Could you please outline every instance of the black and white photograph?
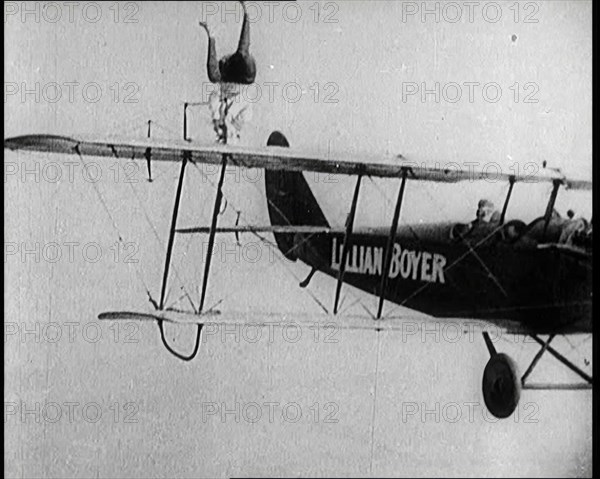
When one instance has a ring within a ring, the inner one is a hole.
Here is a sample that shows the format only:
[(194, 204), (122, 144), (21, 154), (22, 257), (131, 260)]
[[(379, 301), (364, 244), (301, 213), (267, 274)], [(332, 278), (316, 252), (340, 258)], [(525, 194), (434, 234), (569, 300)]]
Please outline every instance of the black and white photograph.
[(593, 473), (592, 195), (592, 0), (417, 1), (383, 0), (179, 1), (6, 1), (4, 7), (4, 478), (39, 478), (424, 477), (591, 477)]

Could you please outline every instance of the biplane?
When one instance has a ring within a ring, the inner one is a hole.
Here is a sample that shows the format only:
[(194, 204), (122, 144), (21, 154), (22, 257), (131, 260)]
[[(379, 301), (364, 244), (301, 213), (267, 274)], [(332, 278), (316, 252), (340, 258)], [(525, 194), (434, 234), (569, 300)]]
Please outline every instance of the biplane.
[[(173, 141), (101, 139), (39, 135), (30, 135), (5, 139), (4, 146), (8, 149), (83, 156), (129, 158), (146, 162), (150, 178), (152, 161), (180, 163), (159, 300), (150, 297), (154, 310), (149, 312), (109, 312), (98, 315), (103, 320), (135, 319), (156, 321), (164, 346), (179, 359), (189, 361), (198, 353), (203, 326), (210, 323), (224, 324), (239, 323), (242, 319), (204, 310), (215, 235), (237, 233), (272, 234), (281, 253), (290, 261), (300, 261), (311, 267), (311, 273), (299, 286), (306, 287), (315, 272), (322, 272), (336, 280), (333, 314), (338, 315), (341, 288), (346, 283), (378, 298), (377, 315), (345, 318), (337, 322), (340, 328), (381, 331), (401, 329), (402, 318), (385, 318), (383, 308), (385, 300), (439, 318), (458, 318), (478, 321), (490, 358), (483, 372), (482, 389), (486, 407), (497, 418), (509, 417), (517, 406), (522, 388), (577, 389), (591, 388), (593, 378), (550, 345), (557, 335), (592, 333), (592, 267), (591, 222), (563, 218), (555, 213), (554, 205), (560, 188), (592, 190), (592, 182), (571, 180), (556, 170), (546, 169), (536, 176), (512, 174), (494, 175), (497, 180), (506, 181), (509, 189), (497, 222), (483, 226), (451, 223), (421, 224), (399, 224), (406, 183), (416, 181), (453, 183), (486, 179), (485, 171), (421, 167), (400, 156), (393, 161), (331, 160), (317, 156), (293, 153), (284, 134), (276, 131), (271, 134), (265, 148), (248, 148), (222, 144), (201, 145), (185, 139)], [(265, 186), (270, 225), (218, 227), (225, 170), (230, 165), (265, 169)], [(165, 297), (175, 236), (208, 234), (208, 251), (205, 259), (199, 308), (191, 313), (166, 307)], [(186, 166), (191, 163), (220, 165), (219, 179), (210, 225), (182, 227), (177, 222)], [(369, 177), (396, 180), (399, 184), (391, 226), (375, 229), (353, 228), (362, 180)], [(336, 229), (331, 226), (304, 177), (306, 172), (348, 175), (357, 178), (345, 227)], [(514, 184), (543, 181), (552, 187), (545, 212), (528, 225), (519, 220), (504, 221)], [(512, 358), (496, 349), (489, 335), (492, 327), (532, 337), (541, 347), (524, 373), (520, 375)], [(531, 384), (526, 380), (545, 353), (552, 355), (581, 378), (582, 382), (573, 384)], [(197, 325), (195, 346), (190, 354), (184, 355), (168, 345), (163, 328), (165, 322)]]

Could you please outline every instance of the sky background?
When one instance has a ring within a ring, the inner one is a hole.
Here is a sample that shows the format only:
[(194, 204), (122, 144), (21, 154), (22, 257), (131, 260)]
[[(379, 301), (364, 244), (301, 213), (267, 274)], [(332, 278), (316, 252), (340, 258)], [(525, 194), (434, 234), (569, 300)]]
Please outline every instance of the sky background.
[[(550, 475), (591, 476), (591, 392), (524, 392), (518, 417), (493, 424), (483, 416), (480, 383), (488, 352), (479, 337), (454, 341), (339, 331), (339, 343), (316, 342), (309, 331), (294, 345), (280, 338), (252, 343), (210, 336), (196, 360), (185, 365), (166, 354), (153, 324), (135, 324), (133, 343), (124, 343), (125, 328), (96, 322), (99, 311), (146, 309), (145, 286), (157, 297), (178, 167), (154, 165), (155, 183), (145, 182), (145, 165), (84, 159), (100, 170), (103, 178), (92, 185), (76, 162), (71, 180), (62, 159), (45, 155), (8, 153), (5, 160), (6, 402), (100, 403), (105, 414), (100, 422), (25, 422), (10, 415), (5, 421), (8, 440), (4, 461), (8, 477), (101, 477), (287, 475)], [(254, 106), (254, 119), (244, 132), (244, 144), (262, 146), (273, 129), (284, 131), (294, 149), (329, 154), (403, 156), (417, 162), (495, 162), (504, 170), (548, 163), (573, 177), (592, 177), (591, 2), (501, 3), (501, 20), (492, 24), (495, 11), (476, 8), (471, 23), (465, 5), (460, 22), (451, 23), (456, 13), (435, 2), (426, 4), (440, 16), (405, 15), (417, 2), (305, 2), (275, 8), (272, 19), (264, 2), (255, 4), (250, 46), (257, 63), (262, 97)], [(77, 5), (71, 23), (68, 8), (60, 3), (62, 19), (42, 4), (28, 4), (38, 15), (21, 16), (21, 2), (5, 6), (5, 136), (36, 133), (144, 136), (148, 119), (154, 120), (153, 137), (180, 137), (182, 102), (206, 99), (206, 38), (196, 23), (204, 17), (216, 37), (219, 56), (234, 50), (240, 29), (236, 13), (223, 17), (223, 2), (101, 4), (100, 15)], [(297, 284), (309, 268), (279, 260), (262, 244), (260, 260), (253, 264), (241, 249), (238, 258), (216, 256), (207, 301), (225, 311), (304, 313), (321, 320), (322, 309)], [(500, 206), (508, 185), (483, 182), (460, 185), (409, 184), (401, 221), (471, 220), (479, 197), (488, 196)], [(300, 423), (262, 420), (255, 424), (202, 417), (202, 403), (299, 402), (305, 415)], [(240, 209), (242, 222), (267, 222), (262, 176), (231, 172), (224, 186), (228, 204), (219, 224), (233, 224)], [(212, 210), (214, 171), (188, 169), (180, 219), (182, 225), (207, 224)], [(357, 225), (389, 225), (397, 183), (366, 180), (359, 202)], [(306, 177), (332, 224), (342, 226), (351, 200), (353, 179)], [(177, 240), (173, 262), (182, 280), (172, 277), (170, 301), (176, 301), (183, 283), (196, 301), (202, 253), (195, 236)], [(548, 185), (516, 185), (508, 217), (531, 220), (543, 213)], [(428, 408), (461, 403), (462, 418), (457, 423), (429, 416), (404, 419), (402, 409), (408, 403)], [(20, 332), (70, 322), (78, 324), (74, 341), (49, 342)], [(556, 206), (562, 214), (570, 207), (588, 218), (592, 214), (591, 193), (560, 192)], [(578, 337), (556, 342), (590, 373), (591, 338)], [(345, 286), (345, 313), (361, 314), (375, 308), (376, 300)], [(537, 348), (511, 337), (499, 343), (525, 368)], [(420, 96), (423, 85), (432, 90), (438, 82), (442, 91), (451, 81), (462, 86), (462, 99), (456, 102)], [(330, 310), (336, 283), (317, 274), (308, 289)], [(191, 137), (209, 143), (211, 133), (206, 110), (191, 111)], [(138, 423), (115, 422), (110, 405), (135, 402)], [(563, 379), (564, 372), (548, 358), (535, 373), (538, 380)], [(193, 331), (168, 327), (169, 338), (189, 347)], [(481, 86), (495, 82), (503, 93), (496, 103), (484, 99)], [(101, 327), (102, 339), (91, 343), (80, 332), (88, 325)], [(337, 404), (339, 423), (324, 423), (325, 403)], [(100, 246), (101, 259), (93, 263), (82, 251), (90, 242)], [(132, 247), (115, 258), (114, 245), (119, 233)], [(309, 407), (318, 401), (322, 415), (316, 423), (307, 420)], [(48, 261), (49, 244), (59, 244), (60, 261)], [(234, 239), (218, 239), (217, 250), (236, 248)], [(471, 401), (479, 403), (472, 421), (464, 404)], [(419, 94), (402, 97), (407, 85), (419, 87)], [(76, 242), (74, 260), (68, 260), (67, 242)], [(465, 82), (477, 82), (472, 103)], [(97, 102), (90, 101), (96, 91), (92, 81), (102, 88)], [(38, 248), (38, 255), (21, 255), (24, 248)], [(6, 336), (7, 320), (19, 333)], [(7, 243), (21, 249), (6, 257)], [(124, 254), (131, 252), (138, 263), (126, 263)], [(71, 100), (67, 82), (76, 82)], [(22, 96), (24, 88), (40, 92)], [(536, 104), (522, 101), (530, 93)], [(585, 342), (579, 354), (572, 346)], [(412, 318), (413, 312), (394, 310)]]
[[(258, 64), (257, 90), (248, 91), (248, 98), (260, 94), (254, 108), (254, 121), (245, 129), (243, 143), (262, 146), (273, 129), (284, 131), (295, 149), (329, 154), (404, 156), (409, 160), (428, 164), (456, 162), (465, 167), (467, 162), (508, 172), (536, 172), (544, 161), (572, 177), (591, 179), (592, 126), (591, 57), (591, 2), (546, 2), (509, 4), (498, 11), (484, 3), (474, 8), (471, 16), (464, 4), (460, 13), (435, 2), (426, 8), (439, 14), (423, 16), (421, 4), (408, 2), (348, 2), (282, 4), (271, 11), (261, 2), (252, 7), (251, 50)], [(60, 9), (61, 20), (51, 24), (56, 10), (40, 8), (24, 18), (21, 10), (7, 17), (5, 76), (6, 136), (38, 131), (43, 133), (144, 136), (148, 119), (155, 121), (154, 137), (179, 137), (182, 133), (182, 104), (186, 101), (205, 101), (212, 86), (206, 77), (206, 36), (196, 23), (205, 18), (217, 40), (218, 55), (229, 53), (236, 47), (240, 29), (241, 10), (215, 2), (175, 3), (145, 2), (141, 4), (107, 4), (103, 10), (75, 7), (71, 23), (67, 7)], [(500, 205), (508, 187), (504, 184), (481, 182), (460, 189), (438, 185), (417, 186), (429, 194), (416, 210), (408, 207), (406, 220), (472, 217), (477, 197), (485, 195)], [(550, 189), (547, 185), (517, 188), (508, 214), (529, 221), (542, 214)], [(570, 207), (588, 218), (591, 213), (591, 195), (569, 192), (559, 194), (558, 205), (563, 214)], [(190, 112), (190, 136), (202, 143), (213, 139), (205, 107)], [(384, 189), (394, 198), (396, 186), (384, 181)], [(331, 212), (334, 218), (344, 214), (347, 202)], [(358, 222), (367, 221), (373, 213), (363, 214), (359, 207)], [(71, 100), (68, 82), (76, 82)], [(440, 96), (422, 94), (437, 89)], [(472, 102), (468, 84), (473, 84)], [(25, 88), (39, 94), (24, 94)]]

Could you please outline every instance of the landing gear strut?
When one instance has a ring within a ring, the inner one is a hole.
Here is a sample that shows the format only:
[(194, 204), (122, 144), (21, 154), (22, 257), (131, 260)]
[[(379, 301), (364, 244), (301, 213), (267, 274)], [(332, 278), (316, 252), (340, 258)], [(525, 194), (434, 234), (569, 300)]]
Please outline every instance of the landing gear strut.
[[(549, 345), (557, 334), (550, 334), (546, 342), (533, 333), (528, 335), (542, 346), (521, 378), (519, 377), (515, 363), (509, 356), (503, 353), (497, 353), (488, 333), (484, 331), (483, 335), (486, 345), (491, 356), (484, 370), (482, 385), (482, 389), (485, 403), (489, 411), (497, 418), (505, 418), (511, 415), (517, 407), (522, 389), (570, 390), (587, 389), (592, 389), (592, 377)], [(546, 384), (540, 383), (532, 384), (526, 381), (533, 370), (546, 351), (553, 356), (569, 369), (581, 377), (586, 382), (570, 384)]]
[(496, 418), (504, 418), (508, 417), (513, 413), (517, 406), (520, 398), (521, 390), (521, 381), (514, 361), (507, 355), (503, 353), (497, 353), (491, 341), (487, 332), (483, 332), (484, 338), (491, 356), (485, 368), (482, 383), (482, 388), (484, 400), (487, 408)]

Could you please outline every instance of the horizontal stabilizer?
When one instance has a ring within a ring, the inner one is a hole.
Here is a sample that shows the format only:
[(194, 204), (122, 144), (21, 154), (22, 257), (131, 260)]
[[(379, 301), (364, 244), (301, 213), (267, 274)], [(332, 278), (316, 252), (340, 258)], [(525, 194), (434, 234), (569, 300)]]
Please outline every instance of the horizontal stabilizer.
[[(335, 229), (324, 226), (301, 225), (297, 226), (293, 225), (271, 225), (267, 226), (243, 226), (221, 227), (215, 229), (215, 233), (275, 233), (326, 234), (344, 233), (344, 229)], [(197, 227), (176, 229), (177, 233), (191, 234), (192, 233), (210, 233), (210, 227)]]

